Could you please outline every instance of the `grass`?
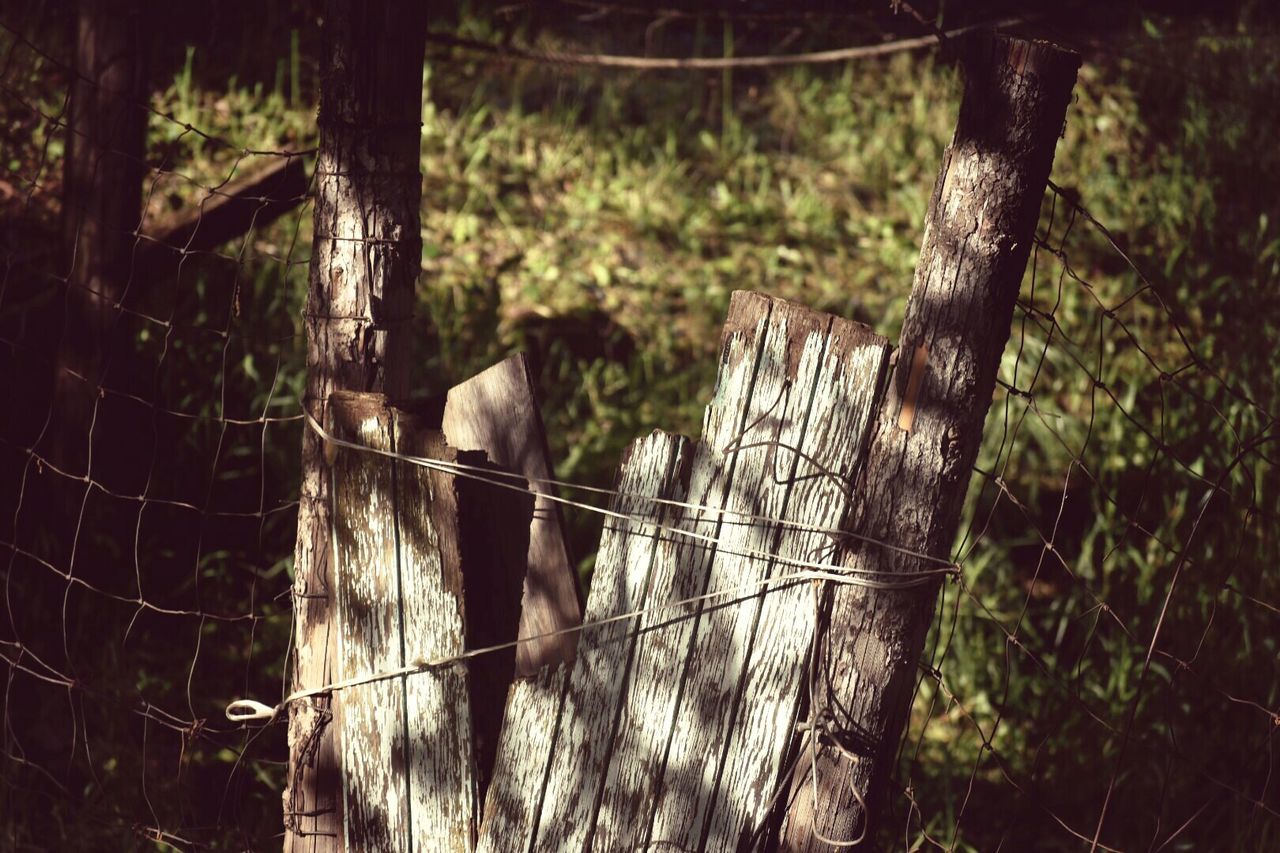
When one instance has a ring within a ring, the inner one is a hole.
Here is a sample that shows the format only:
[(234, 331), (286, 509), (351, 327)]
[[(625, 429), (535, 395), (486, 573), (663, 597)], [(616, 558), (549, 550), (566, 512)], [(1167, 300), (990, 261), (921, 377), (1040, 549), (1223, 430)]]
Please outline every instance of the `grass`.
[[(1280, 95), (1280, 62), (1259, 34), (1225, 28), (1195, 32), (1155, 19), (1085, 62), (1052, 177), (1111, 230), (1133, 265), (1063, 201), (1045, 197), (1040, 248), (1027, 275), (1015, 324), (1000, 379), (1035, 398), (997, 392), (978, 468), (1000, 474), (1007, 493), (975, 479), (957, 549), (965, 564), (964, 588), (948, 587), (928, 649), (941, 680), (922, 680), (898, 774), (917, 806), (897, 797), (894, 837), (910, 848), (1076, 848), (1064, 825), (1089, 837), (1116, 766), (1117, 795), (1104, 837), (1126, 848), (1165, 838), (1196, 815), (1165, 849), (1264, 849), (1276, 843), (1276, 823), (1248, 799), (1275, 803), (1268, 781), (1275, 726), (1264, 710), (1280, 705), (1274, 615), (1255, 602), (1278, 601), (1275, 466), (1244, 440), (1270, 427), (1278, 370), (1267, 343), (1280, 331), (1277, 159), (1277, 117), (1259, 107)], [(624, 445), (655, 427), (697, 435), (714, 376), (719, 329), (732, 290), (750, 287), (863, 321), (895, 339), (906, 303), (930, 189), (956, 116), (960, 87), (954, 69), (920, 53), (820, 70), (783, 70), (756, 79), (724, 80), (710, 97), (703, 78), (565, 74), (562, 70), (435, 60), (428, 67), (423, 115), (423, 260), (419, 385), (438, 391), (512, 351), (530, 350), (559, 478), (608, 486)], [(231, 264), (243, 271), (232, 287), (216, 263), (196, 274), (174, 309), (194, 327), (228, 327), (226, 345), (176, 334), (164, 365), (177, 403), (216, 416), (296, 411), (301, 390), (301, 319), (310, 226), (307, 210), (254, 234)], [(156, 99), (150, 145), (157, 162), (195, 179), (159, 181), (155, 204), (188, 205), (240, 164), (243, 149), (302, 149), (314, 145), (313, 86), (295, 38), (272, 86), (201, 87), (198, 50)], [(261, 552), (217, 554), (200, 564), (219, 601), (234, 602), (251, 574), (267, 589), (284, 589), (291, 547), (287, 522), (267, 530)], [(297, 424), (270, 429), (266, 449), (234, 436), (219, 477), (255, 481), (265, 470), (282, 498), (296, 480)], [(56, 179), (60, 148), (24, 124), (11, 175), (43, 160), (42, 180)], [(284, 614), (252, 641), (256, 658), (281, 665), (288, 624)], [(570, 518), (585, 583), (599, 529), (591, 518)], [(189, 435), (187, 463), (194, 465), (223, 439), (215, 422)], [(247, 788), (266, 803), (283, 774), (259, 763)], [(209, 752), (183, 760), (227, 769), (238, 754)], [(159, 676), (149, 689), (181, 693), (182, 672)], [(186, 122), (235, 143), (224, 147), (181, 129)], [(1129, 744), (1116, 734), (1135, 701)], [(265, 804), (248, 820), (275, 823)], [(213, 717), (221, 691), (198, 708)], [(202, 378), (220, 376), (214, 395)]]

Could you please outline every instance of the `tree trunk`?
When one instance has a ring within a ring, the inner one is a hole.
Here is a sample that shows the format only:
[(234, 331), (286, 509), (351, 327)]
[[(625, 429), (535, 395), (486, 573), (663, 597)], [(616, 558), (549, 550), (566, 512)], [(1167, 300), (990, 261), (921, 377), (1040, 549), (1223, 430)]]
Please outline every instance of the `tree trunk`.
[[(315, 230), (306, 313), (307, 349), (306, 407), (322, 424), (331, 424), (327, 401), (334, 391), (376, 391), (401, 399), (408, 391), (408, 348), (414, 286), (421, 262), (420, 211), (420, 123), (426, 24), (426, 5), (412, 0), (330, 0), (325, 7), (319, 150), (316, 185)], [(330, 492), (322, 443), (310, 429), (304, 433), (301, 496), (294, 585), (296, 648), (293, 689), (312, 688), (331, 682), (334, 676), (334, 579), (330, 556)], [(291, 704), (289, 730), (290, 760), (288, 784), (284, 796), (286, 849), (310, 852), (344, 850), (341, 793), (332, 716), (339, 694)]]
[(130, 276), (132, 255), (141, 214), (147, 113), (144, 69), (140, 51), (142, 22), (137, 3), (129, 0), (82, 0), (77, 13), (75, 71), (70, 89), (64, 165), (63, 244), (69, 262), (65, 302), (65, 318), (55, 366), (53, 454), (56, 464), (71, 474), (86, 474), (92, 414), (107, 363), (109, 343)]
[[(1049, 45), (1001, 37), (976, 39), (965, 56), (966, 88), (953, 141), (946, 152), (927, 214), (923, 244), (902, 332), (849, 529), (904, 551), (860, 541), (848, 544), (843, 564), (862, 572), (911, 573), (948, 563), (1002, 352), (1009, 336), (1014, 305), (1031, 247), (1041, 202), (1080, 58)], [(862, 804), (875, 816), (892, 770), (938, 588), (932, 585), (894, 591), (841, 586), (831, 592), (812, 719), (818, 720), (816, 804), (807, 742), (802, 744), (779, 843), (783, 850), (828, 851), (834, 847), (821, 838), (848, 841), (876, 831)]]

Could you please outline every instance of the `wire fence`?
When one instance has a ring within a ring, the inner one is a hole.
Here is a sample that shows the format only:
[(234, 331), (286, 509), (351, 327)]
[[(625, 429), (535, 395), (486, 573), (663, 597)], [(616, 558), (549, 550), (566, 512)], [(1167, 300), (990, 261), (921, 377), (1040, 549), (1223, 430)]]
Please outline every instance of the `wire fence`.
[[(305, 290), (307, 258), (295, 250), (308, 218), (305, 194), (294, 212), (263, 228), (255, 219), (271, 198), (240, 198), (251, 210), (244, 233), (215, 248), (193, 250), (203, 214), (238, 176), (269, 161), (308, 157), (310, 152), (250, 151), (136, 101), (111, 121), (144, 121), (179, 142), (196, 137), (215, 165), (197, 176), (170, 158), (107, 147), (73, 123), (71, 96), (93, 99), (97, 83), (23, 34), (8, 28), (1, 31), (0, 106), (6, 121), (4, 274), (0, 284), (0, 323), (6, 403), (2, 440), (5, 616), (0, 648), (6, 667), (3, 729), (5, 849), (45, 849), (52, 838), (88, 848), (130, 837), (182, 848), (211, 844), (259, 849), (280, 817), (276, 781), (282, 772), (283, 735), (246, 732), (222, 721), (219, 696), (228, 684), (278, 691), (289, 630), (288, 572), (296, 522), (296, 459), (301, 433), (298, 388), (285, 386), (281, 364), (297, 361), (301, 340), (292, 307)], [(146, 215), (122, 233), (118, 222), (95, 221), (91, 210), (69, 206), (64, 166), (74, 146), (91, 171), (82, 181), (110, 180), (114, 171), (140, 174)], [(85, 253), (107, 253), (102, 244), (124, 245), (125, 264), (100, 276), (83, 275)], [(196, 217), (184, 240), (170, 245), (162, 225), (174, 205)], [(101, 339), (85, 359), (68, 358), (84, 333)], [(107, 301), (88, 328), (75, 322), (85, 303)]]
[[(143, 178), (143, 221), (106, 239), (129, 247), (122, 281), (95, 321), (102, 341), (87, 361), (70, 359), (81, 305), (105, 293), (77, 264), (92, 213), (75, 207), (63, 177), (69, 150), (98, 141), (74, 129), (70, 92), (97, 84), (35, 39), (0, 28), (0, 106), (7, 161), (0, 183), (0, 219), (5, 223), (0, 301), (5, 416), (0, 421), (0, 566), (5, 592), (0, 649), (5, 668), (2, 771), (5, 844), (12, 849), (45, 849), (52, 837), (90, 848), (127, 838), (177, 849), (279, 845), (287, 750), (282, 726), (236, 727), (222, 713), (233, 696), (285, 697), (292, 617), (290, 595), (303, 415), (301, 313), (308, 259), (300, 254), (310, 222), (306, 193), (286, 200), (289, 211), (210, 248), (193, 249), (205, 207), (232, 196), (262, 212), (282, 199), (228, 191), (246, 170), (312, 156), (311, 150), (251, 150), (136, 102), (130, 106), (179, 142), (195, 136), (220, 175), (192, 174), (170, 154), (131, 159)], [(1273, 389), (1237, 380), (1231, 354), (1264, 341), (1210, 341), (1212, 319), (1193, 315), (1158, 276), (1140, 267), (1072, 189), (1051, 185), (971, 488), (955, 583), (944, 583), (898, 765), (884, 844), (905, 849), (1267, 849), (1280, 841), (1280, 797), (1272, 780), (1280, 712), (1275, 636), (1280, 625)], [(161, 226), (165, 206), (198, 213), (185, 241), (168, 244)], [(1118, 295), (1091, 282), (1099, 256), (1108, 257), (1129, 289)], [(119, 169), (129, 153), (101, 146), (92, 157), (98, 168)]]
[[(1274, 415), (1204, 359), (1155, 285), (1075, 195), (1051, 183), (1049, 210), (1035, 248), (1000, 382), (1003, 398), (992, 405), (986, 452), (977, 466), (973, 513), (956, 556), (964, 569), (958, 589), (942, 602), (903, 760), (908, 830), (950, 848), (970, 821), (1004, 824), (1004, 837), (1018, 838), (1037, 812), (1076, 840), (1106, 850), (1108, 837), (1125, 839), (1119, 849), (1262, 849), (1275, 834), (1274, 739), (1280, 722), (1271, 654), (1244, 652), (1273, 630), (1275, 583), (1267, 574), (1275, 470), (1267, 449), (1276, 429)], [(956, 741), (968, 744), (970, 770), (960, 800), (933, 832), (927, 827), (934, 809), (911, 795), (934, 730), (940, 726), (953, 756)], [(1104, 244), (1126, 267), (1134, 288), (1114, 301), (1103, 299), (1071, 263), (1087, 240)], [(1018, 555), (1020, 588), (984, 588), (978, 567), (994, 538)], [(986, 690), (976, 697), (958, 696), (947, 685), (947, 667), (964, 654), (981, 654), (987, 661)], [(1066, 470), (1018, 475), (1054, 445), (1070, 458)], [(1068, 400), (1039, 393), (1052, 372), (1068, 376), (1076, 390)], [(1067, 311), (1097, 331), (1087, 339), (1071, 339), (1058, 320)], [(1012, 722), (1021, 732), (1001, 745), (1000, 732)], [(1108, 524), (1089, 516), (1106, 509)]]

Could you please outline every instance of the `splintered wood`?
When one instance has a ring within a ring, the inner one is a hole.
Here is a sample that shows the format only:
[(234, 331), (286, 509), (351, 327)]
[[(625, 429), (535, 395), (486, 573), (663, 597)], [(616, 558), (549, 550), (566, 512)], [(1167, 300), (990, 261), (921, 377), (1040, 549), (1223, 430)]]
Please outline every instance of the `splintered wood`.
[[(453, 476), (366, 453), (340, 449), (333, 460), (337, 654), (333, 676), (337, 680), (397, 669), (408, 664), (407, 655), (431, 658), (461, 653), (465, 643), (456, 493)], [(471, 720), (466, 672), (460, 668), (446, 668), (354, 686), (343, 691), (333, 705), (339, 749), (345, 849), (378, 851), (421, 850), (470, 851), (477, 817)], [(411, 416), (388, 407), (382, 395), (337, 393), (331, 399), (336, 437), (374, 449), (451, 461), (456, 457), (438, 432), (426, 432)]]
[(577, 640), (576, 634), (566, 631), (582, 622), (575, 573), (569, 557), (560, 510), (551, 497), (557, 493), (548, 481), (552, 476), (543, 422), (535, 400), (526, 357), (522, 353), (508, 358), (449, 390), (441, 427), (451, 446), (484, 451), (491, 462), (524, 477), (537, 496), (531, 529), (519, 616), (519, 637), (524, 640), (516, 650), (516, 675), (533, 675), (540, 667), (572, 661)]
[(799, 720), (815, 616), (810, 581), (792, 577), (807, 563), (831, 561), (835, 530), (845, 519), (888, 351), (887, 342), (862, 326), (758, 294), (736, 293), (726, 322), (719, 377), (699, 443), (658, 432), (633, 444), (620, 472), (618, 493), (604, 531), (575, 661), (513, 685), (480, 835), (481, 850), (747, 849), (763, 838)]

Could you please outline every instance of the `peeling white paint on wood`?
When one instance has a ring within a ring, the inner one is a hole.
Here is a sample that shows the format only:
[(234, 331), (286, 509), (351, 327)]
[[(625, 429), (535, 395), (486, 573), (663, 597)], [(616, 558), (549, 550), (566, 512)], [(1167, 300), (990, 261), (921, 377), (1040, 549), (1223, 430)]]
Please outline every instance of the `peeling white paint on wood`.
[[(512, 691), (494, 786), (486, 803), (482, 850), (619, 850), (671, 843), (685, 849), (731, 849), (763, 823), (782, 772), (781, 760), (792, 733), (813, 623), (810, 591), (803, 585), (649, 612), (637, 621), (584, 631), (565, 697), (552, 714), (549, 701), (536, 713), (521, 686)], [(720, 377), (704, 421), (703, 439), (693, 452), (676, 438), (657, 434), (635, 444), (621, 474), (621, 492), (684, 499), (699, 505), (835, 528), (847, 510), (847, 488), (863, 450), (865, 429), (887, 353), (886, 342), (861, 327), (766, 297), (736, 293), (726, 325)], [(615, 506), (640, 518), (607, 526), (585, 622), (739, 586), (793, 569), (782, 562), (744, 557), (745, 548), (805, 561), (820, 556), (827, 537), (713, 512), (667, 509), (659, 515), (634, 498), (619, 497)], [(655, 531), (652, 521), (658, 519), (719, 539), (717, 547)]]
[[(584, 629), (587, 639), (581, 642), (567, 693), (563, 668), (545, 670), (539, 678), (518, 680), (509, 699), (494, 784), (487, 799), (480, 849), (488, 852), (521, 849), (539, 835), (554, 837), (561, 846), (581, 848), (589, 842), (600, 776), (613, 739), (617, 701), (627, 679), (636, 627), (626, 621)], [(631, 446), (617, 489), (632, 496), (613, 505), (629, 518), (607, 520), (585, 620), (588, 624), (644, 606), (649, 565), (660, 541), (657, 525), (670, 514), (643, 497), (678, 497), (678, 479), (687, 460), (688, 440), (657, 432)]]
[(489, 853), (526, 850), (535, 832), (547, 769), (553, 753), (566, 677), (565, 667), (547, 667), (531, 677), (518, 679), (513, 683), (508, 697), (493, 779), (486, 795), (478, 851)]
[[(402, 667), (413, 657), (458, 654), (464, 648), (456, 506), (452, 477), (371, 454), (340, 450), (333, 466), (337, 645), (336, 678), (344, 679)], [(470, 708), (464, 669), (452, 668), (349, 687), (335, 704), (335, 722), (340, 737), (345, 849), (377, 851), (470, 851), (473, 847), (476, 796), (473, 769)], [(332, 400), (337, 436), (369, 447), (445, 459), (453, 457), (439, 434), (429, 435), (412, 418), (390, 409), (380, 395), (335, 394)]]
[[(453, 852), (473, 850), (478, 814), (473, 747), (472, 716), (466, 669), (460, 666), (414, 674), (405, 679), (408, 744), (411, 840), (407, 850)], [(414, 657), (441, 657), (461, 653), (465, 648), (463, 605), (462, 549), (459, 537), (457, 497), (454, 478), (450, 474), (396, 462), (398, 536), (405, 654)], [(455, 461), (456, 453), (445, 445), (442, 434), (426, 430), (415, 418), (396, 411), (396, 449), (403, 454)]]
[[(592, 844), (604, 771), (614, 756), (620, 701), (628, 689), (637, 637), (636, 625), (628, 620), (586, 629), (561, 714), (558, 739), (549, 771), (539, 833), (561, 849), (588, 849)], [(628, 520), (607, 519), (585, 619), (586, 624), (642, 609), (650, 603), (649, 589), (655, 559), (665, 534), (658, 526), (674, 522), (677, 511), (643, 499), (647, 497), (683, 499), (679, 478), (688, 463), (690, 443), (682, 437), (657, 432), (632, 444), (616, 489), (624, 495), (614, 505)], [(548, 846), (540, 840), (539, 850)]]
[[(789, 743), (813, 626), (813, 599), (806, 583), (759, 592), (737, 607), (704, 607), (686, 663), (687, 676), (646, 843), (665, 842), (692, 849), (734, 849), (761, 828), (779, 779), (783, 753)], [(762, 516), (828, 528), (840, 526), (886, 349), (884, 341), (849, 323), (832, 339), (832, 318), (787, 303), (773, 302), (766, 321), (757, 339), (741, 345), (760, 348), (746, 421), (750, 429), (740, 435), (729, 507)], [(830, 537), (760, 522), (723, 525), (720, 546), (709, 568), (708, 590), (728, 589), (789, 571), (788, 565), (738, 556), (748, 548), (802, 561), (830, 552)], [(742, 297), (733, 308), (745, 310), (761, 297)]]

